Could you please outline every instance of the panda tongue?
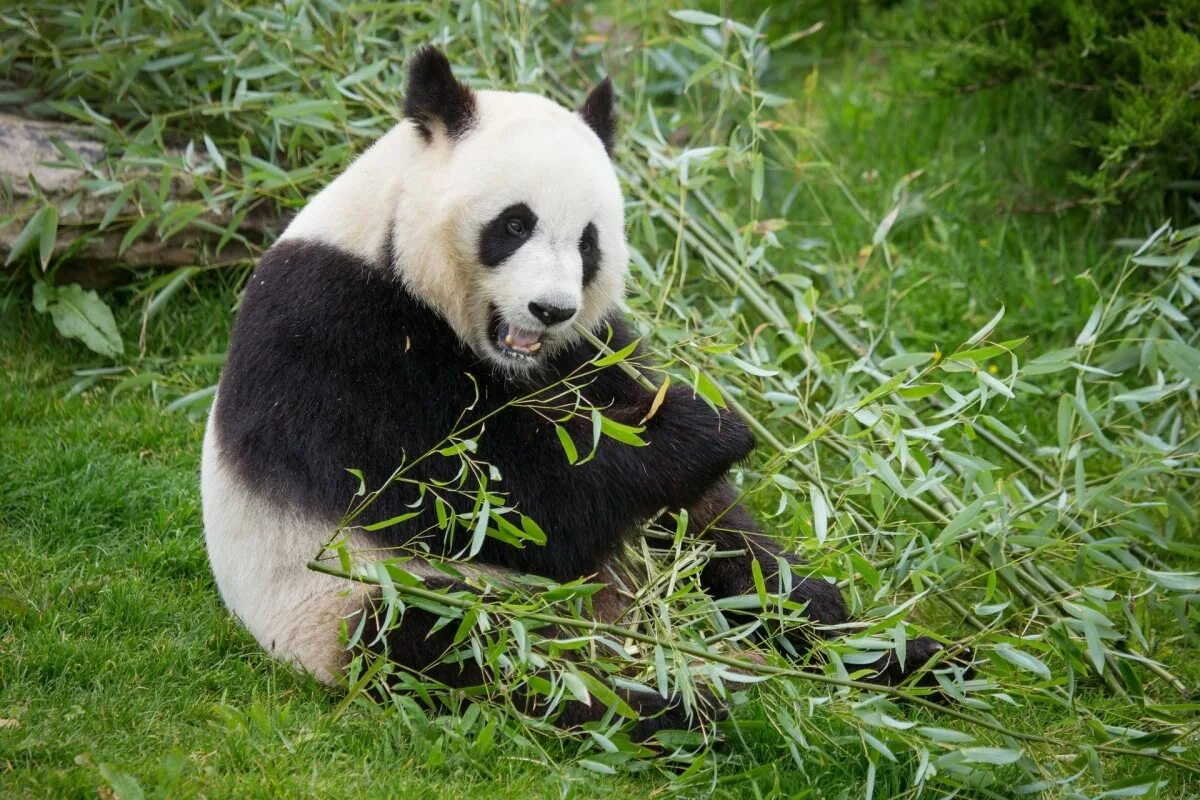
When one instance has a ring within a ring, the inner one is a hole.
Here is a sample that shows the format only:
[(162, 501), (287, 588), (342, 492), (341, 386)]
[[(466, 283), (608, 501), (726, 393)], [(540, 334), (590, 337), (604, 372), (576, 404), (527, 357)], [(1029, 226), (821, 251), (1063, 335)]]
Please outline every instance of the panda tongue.
[(505, 338), (505, 342), (510, 348), (525, 350), (536, 350), (540, 339), (540, 334), (528, 332), (522, 330), (511, 326)]

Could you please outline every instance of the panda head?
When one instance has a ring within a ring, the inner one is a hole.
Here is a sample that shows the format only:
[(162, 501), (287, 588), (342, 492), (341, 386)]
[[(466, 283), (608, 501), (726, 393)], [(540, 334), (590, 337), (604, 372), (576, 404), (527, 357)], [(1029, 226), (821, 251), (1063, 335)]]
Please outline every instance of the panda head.
[(531, 371), (575, 339), (574, 324), (595, 327), (622, 296), (629, 255), (624, 232), (623, 200), (610, 155), (615, 125), (612, 84), (606, 79), (593, 89), (578, 112), (569, 110), (545, 98), (525, 93), (472, 90), (455, 79), (443, 53), (426, 46), (415, 55), (409, 67), (405, 112), (411, 164), (404, 166), (407, 180), (392, 226), (393, 265), (409, 289), (443, 315), (462, 341), (502, 371), (514, 376)]

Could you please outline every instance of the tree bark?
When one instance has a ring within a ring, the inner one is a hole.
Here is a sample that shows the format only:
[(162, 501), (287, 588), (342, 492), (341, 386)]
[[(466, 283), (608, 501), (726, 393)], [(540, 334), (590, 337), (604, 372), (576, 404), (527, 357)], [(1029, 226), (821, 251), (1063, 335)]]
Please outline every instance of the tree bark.
[[(104, 288), (126, 282), (139, 270), (233, 263), (255, 258), (280, 230), (283, 222), (274, 213), (252, 212), (239, 224), (238, 232), (251, 242), (251, 247), (233, 239), (217, 250), (220, 236), (190, 225), (167, 241), (160, 240), (153, 222), (122, 254), (119, 247), (130, 226), (115, 223), (101, 231), (97, 227), (116, 195), (95, 196), (85, 189), (84, 181), (95, 176), (66, 162), (54, 143), (55, 138), (68, 145), (89, 164), (105, 165), (105, 146), (83, 125), (29, 119), (0, 113), (0, 200), (11, 201), (9, 208), (0, 207), (0, 217), (16, 216), (0, 230), (0, 262), (6, 259), (17, 236), (42, 204), (39, 195), (61, 210), (52, 261), (56, 265), (54, 281), (61, 284), (76, 282), (90, 288)], [(171, 199), (196, 201), (201, 197), (187, 179), (173, 179), (169, 191)], [(232, 217), (225, 211), (201, 215), (204, 220), (223, 228)], [(77, 192), (81, 195), (77, 206), (63, 214), (64, 203)], [(131, 203), (121, 214), (136, 215), (138, 211)], [(7, 197), (2, 187), (11, 187), (11, 198)]]

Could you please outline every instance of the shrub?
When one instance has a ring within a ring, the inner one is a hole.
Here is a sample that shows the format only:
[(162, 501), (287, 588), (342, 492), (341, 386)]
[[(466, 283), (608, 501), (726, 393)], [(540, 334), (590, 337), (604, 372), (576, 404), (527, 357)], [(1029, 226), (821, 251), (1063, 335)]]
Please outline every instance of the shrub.
[(1160, 2), (1156, 0), (1016, 0), (967, 0), (951, 3), (916, 0), (877, 16), (880, 31), (897, 35), (918, 47), (917, 56), (927, 67), (921, 74), (943, 90), (970, 91), (1024, 79), (1040, 83), (1077, 110), (1075, 140), (1079, 159), (1072, 179), (1089, 194), (1090, 203), (1111, 204), (1142, 195), (1162, 192), (1173, 180), (1195, 178), (1200, 172), (1200, 1)]

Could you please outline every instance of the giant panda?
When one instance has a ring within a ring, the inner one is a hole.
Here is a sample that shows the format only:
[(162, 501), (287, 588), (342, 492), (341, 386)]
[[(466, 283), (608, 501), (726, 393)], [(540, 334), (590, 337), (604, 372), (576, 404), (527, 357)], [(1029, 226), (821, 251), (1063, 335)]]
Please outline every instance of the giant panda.
[[(398, 666), (455, 686), (477, 685), (488, 677), (469, 663), (439, 664), (452, 639), (429, 612), (409, 607), (399, 626), (382, 632), (372, 590), (305, 567), (338, 524), (359, 483), (346, 469), (357, 467), (372, 486), (384, 482), (405, 455), (424, 453), (448, 435), (464, 414), (490, 417), (478, 437), (475, 458), (494, 467), (501, 480), (491, 487), (547, 532), (545, 545), (519, 548), (488, 538), (473, 559), (484, 569), (539, 575), (562, 582), (603, 574), (641, 524), (661, 509), (687, 509), (690, 531), (744, 556), (711, 560), (701, 574), (705, 590), (717, 598), (754, 593), (751, 562), (757, 559), (772, 591), (779, 590), (778, 560), (795, 567), (790, 592), (819, 632), (847, 622), (847, 610), (837, 587), (815, 576), (761, 532), (725, 477), (730, 468), (750, 454), (756, 441), (737, 415), (712, 408), (685, 386), (670, 385), (659, 410), (645, 423), (643, 448), (603, 439), (588, 463), (570, 465), (552, 424), (532, 410), (508, 403), (572, 374), (597, 354), (572, 327), (581, 324), (620, 349), (635, 339), (618, 308), (628, 268), (622, 194), (611, 159), (615, 127), (613, 88), (606, 78), (574, 112), (536, 94), (473, 90), (456, 80), (443, 53), (426, 46), (409, 61), (403, 119), (306, 204), (262, 259), (245, 288), (203, 443), (201, 490), (207, 549), (217, 587), (225, 603), (270, 654), (333, 684), (341, 678), (352, 654), (343, 647), (345, 622), (366, 624), (363, 642), (376, 642)], [(349, 535), (356, 553), (381, 553), (419, 537), (437, 554), (462, 546), (440, 538), (428, 503), (406, 523), (368, 532), (361, 525), (407, 513), (415, 498), (406, 483), (383, 492)], [(654, 395), (615, 367), (607, 367), (579, 389), (588, 402), (615, 420), (634, 425), (645, 417)], [(640, 739), (690, 722), (677, 698), (632, 694), (626, 698), (640, 716), (632, 734)], [(458, 460), (436, 457), (420, 462), (412, 476), (426, 482), (453, 479)], [(911, 672), (942, 647), (923, 637), (910, 641), (904, 663)], [(556, 720), (567, 727), (593, 719), (605, 709), (571, 701)], [(897, 682), (908, 673), (889, 655), (871, 667), (874, 681)], [(581, 447), (591, 440), (590, 420), (563, 423)], [(438, 572), (428, 578), (437, 587), (455, 582)]]

